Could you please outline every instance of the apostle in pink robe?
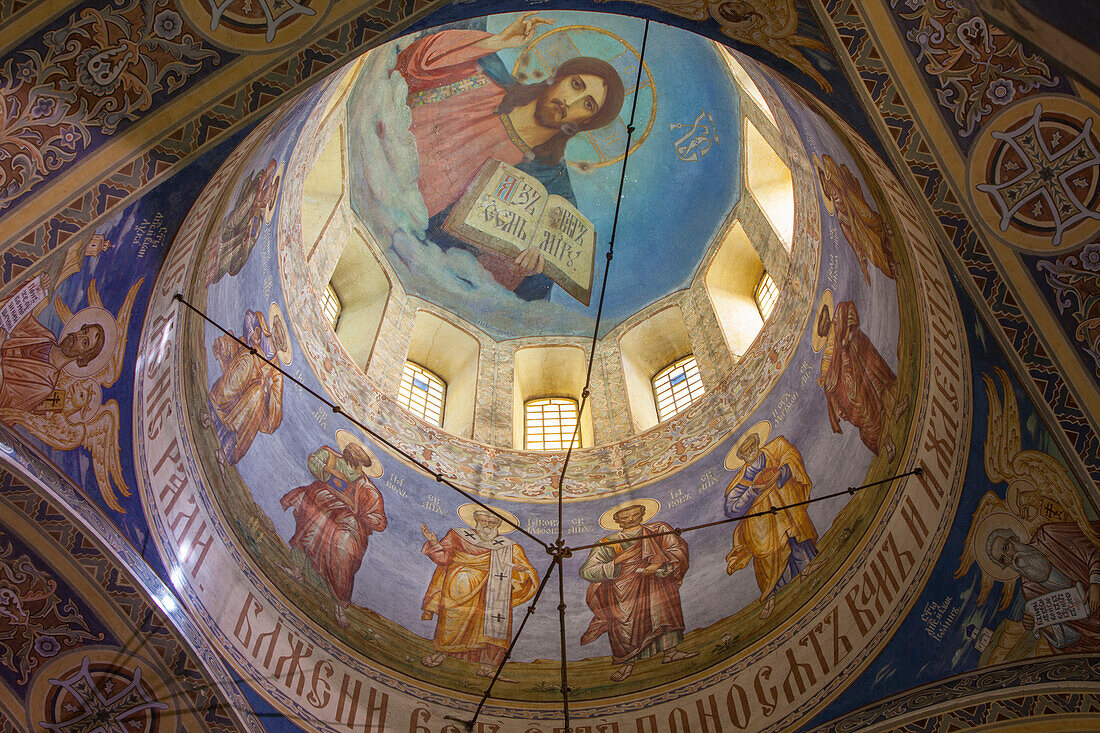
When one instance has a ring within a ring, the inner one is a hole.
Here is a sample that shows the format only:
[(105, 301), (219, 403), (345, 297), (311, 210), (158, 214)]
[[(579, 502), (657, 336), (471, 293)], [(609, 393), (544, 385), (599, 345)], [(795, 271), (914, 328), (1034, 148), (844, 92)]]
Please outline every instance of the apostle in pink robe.
[(317, 479), (311, 484), (293, 489), (280, 499), (283, 510), (294, 508), (295, 531), (288, 544), (293, 549), (300, 550), (327, 584), (335, 600), (335, 613), (338, 624), (347, 625), (346, 608), (350, 604), (355, 575), (360, 568), (371, 533), (384, 531), (387, 525), (382, 496), (368, 476), (373, 466), (373, 459), (357, 443), (349, 443), (342, 453), (326, 445), (308, 457), (309, 472)]
[(830, 424), (834, 432), (841, 433), (840, 419), (855, 425), (864, 444), (877, 455), (884, 450), (888, 461), (893, 461), (896, 449), (888, 428), (891, 420), (898, 419), (908, 406), (908, 397), (895, 395), (896, 377), (870, 340), (860, 329), (858, 313), (852, 301), (836, 303), (834, 314), (830, 315), (828, 307), (823, 307), (819, 313), (816, 326), (819, 336), (827, 339), (823, 353), (821, 375), (818, 380), (826, 396)]
[(599, 546), (592, 549), (580, 571), (581, 577), (590, 583), (586, 599), (594, 617), (581, 639), (581, 645), (590, 643), (606, 633), (611, 647), (613, 662), (621, 667), (610, 676), (613, 681), (622, 681), (632, 673), (635, 662), (662, 653), (665, 663), (693, 657), (696, 653), (683, 652), (677, 648), (683, 639), (684, 625), (679, 589), (689, 565), (688, 546), (682, 538), (672, 533), (672, 526), (662, 522), (641, 523), (647, 510), (643, 504), (622, 507), (613, 515), (622, 530), (603, 539)]

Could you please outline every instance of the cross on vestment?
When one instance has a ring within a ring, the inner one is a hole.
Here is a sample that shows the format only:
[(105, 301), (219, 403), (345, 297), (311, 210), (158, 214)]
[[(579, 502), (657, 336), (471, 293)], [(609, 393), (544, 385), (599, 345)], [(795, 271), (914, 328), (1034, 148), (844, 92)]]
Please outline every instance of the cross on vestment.
[(497, 621), (501, 623), (504, 619), (503, 615), (498, 612), (492, 617)]
[(504, 543), (503, 539), (498, 537), (498, 538), (494, 539), (492, 543), (494, 545), (503, 545)]
[(502, 572), (499, 572), (496, 576), (499, 580), (503, 581), (506, 577)]

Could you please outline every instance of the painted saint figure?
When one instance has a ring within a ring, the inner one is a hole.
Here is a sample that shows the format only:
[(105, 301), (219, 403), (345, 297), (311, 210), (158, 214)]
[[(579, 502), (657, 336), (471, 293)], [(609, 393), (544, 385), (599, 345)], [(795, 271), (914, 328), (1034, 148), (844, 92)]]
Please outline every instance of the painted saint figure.
[(272, 158), (264, 168), (250, 172), (238, 192), (217, 233), (213, 249), (208, 255), (207, 270), (205, 284), (209, 286), (217, 282), (227, 274), (234, 276), (239, 273), (247, 261), (258, 238), (261, 228), (272, 217), (281, 178), (277, 161)]
[(678, 649), (685, 628), (679, 593), (680, 586), (689, 566), (688, 544), (664, 522), (642, 522), (654, 516), (660, 505), (653, 499), (640, 499), (611, 509), (601, 517), (600, 524), (609, 529), (617, 525), (620, 530), (603, 539), (598, 547), (592, 549), (580, 570), (581, 577), (590, 583), (585, 597), (594, 617), (580, 640), (582, 645), (591, 643), (606, 633), (611, 647), (613, 663), (621, 666), (610, 676), (613, 681), (621, 681), (630, 676), (637, 661), (663, 653), (663, 664), (696, 656), (696, 652), (685, 652)]
[(896, 395), (896, 376), (870, 340), (859, 327), (859, 317), (854, 302), (848, 301), (839, 302), (831, 313), (832, 295), (827, 290), (817, 315), (814, 338), (814, 350), (823, 349), (821, 375), (817, 380), (825, 393), (830, 424), (835, 433), (841, 433), (840, 421), (845, 420), (856, 426), (863, 443), (875, 454), (885, 453), (887, 461), (893, 461), (897, 450), (888, 427), (903, 415), (909, 404), (908, 395)]
[[(739, 522), (734, 530), (732, 548), (726, 557), (727, 573), (731, 575), (752, 562), (764, 606), (759, 617), (768, 618), (774, 610), (776, 592), (800, 574), (810, 572), (810, 565), (818, 553), (816, 546), (818, 534), (804, 506), (797, 506), (761, 516), (748, 517)], [(770, 425), (765, 421), (751, 428), (732, 450), (726, 460), (727, 469), (740, 468), (726, 490), (725, 514), (732, 519), (808, 500), (812, 485), (798, 449), (781, 435), (767, 442)]]
[[(1000, 568), (1020, 578), (1024, 599), (1029, 600), (1056, 591), (1076, 587), (1082, 591), (1088, 614), (1086, 618), (1055, 623), (1035, 630), (1035, 618), (1025, 610), (1023, 617), (1023, 627), (1048, 643), (1052, 650), (1058, 653), (1100, 653), (1100, 547), (1089, 539), (1074, 521), (1041, 524), (1027, 543), (1010, 527), (995, 528), (989, 533), (985, 550), (990, 560)], [(1094, 533), (1100, 530), (1100, 522), (1093, 522), (1089, 524)]]
[(859, 182), (846, 165), (836, 163), (832, 157), (826, 154), (819, 160), (815, 157), (815, 163), (827, 210), (836, 215), (842, 231), (857, 258), (866, 281), (870, 282), (868, 263), (872, 264), (891, 279), (897, 279), (896, 264), (889, 243), (888, 228), (882, 216), (868, 205)]
[[(66, 334), (59, 340), (51, 331), (40, 323), (33, 313), (28, 313), (8, 334), (0, 328), (0, 408), (13, 408), (33, 412), (42, 401), (50, 397), (57, 386), (60, 373), (70, 365), (84, 369), (100, 355), (105, 345), (105, 328), (95, 321), (86, 323)], [(49, 289), (48, 277), (40, 285), (45, 290)], [(9, 296), (0, 301), (1, 308), (13, 296)]]
[(430, 217), (428, 236), (442, 248), (459, 247), (470, 250), (499, 283), (526, 301), (549, 297), (551, 279), (541, 274), (545, 261), (536, 246), (511, 259), (490, 251), (478, 249), (445, 233), (441, 227), (452, 205), (460, 198), (485, 162), (499, 159), (537, 178), (549, 191), (576, 205), (564, 157), (566, 144), (578, 132), (602, 128), (617, 118), (625, 95), (622, 80), (613, 67), (603, 60), (578, 56), (565, 61), (542, 83), (528, 85), (514, 80), (495, 52), (524, 45), (532, 39), (538, 26), (553, 22), (528, 13), (495, 35), (473, 30), (445, 30), (420, 39), (399, 53), (396, 67), (408, 84), (408, 103), (420, 166), (418, 186)]
[[(308, 456), (307, 465), (315, 481), (309, 485), (294, 488), (279, 500), (284, 510), (294, 508), (295, 531), (288, 543), (292, 549), (301, 551), (326, 583), (335, 600), (335, 618), (342, 627), (347, 625), (346, 607), (350, 604), (355, 575), (360, 567), (372, 533), (385, 531), (387, 525), (382, 496), (371, 480), (382, 476), (382, 467), (368, 449), (351, 434), (341, 430), (336, 433), (339, 450), (325, 446)], [(286, 568), (296, 579), (302, 580), (301, 573), (292, 568)]]
[[(266, 361), (277, 357), (285, 364), (290, 362), (289, 336), (278, 307), (273, 304), (267, 320), (262, 312), (248, 310), (245, 315), (242, 338), (247, 346), (224, 333), (214, 341), (212, 351), (222, 371), (211, 387), (208, 397), (210, 409), (199, 417), (202, 425), (214, 429), (221, 447), (219, 462), (234, 466), (247, 452), (258, 433), (272, 434), (281, 425), (283, 377), (279, 371)], [(249, 347), (256, 348), (257, 354), (252, 354)]]
[[(424, 524), (421, 529), (425, 542), (421, 551), (437, 565), (422, 605), (422, 620), (437, 619), (433, 643), (434, 653), (423, 657), (421, 661), (426, 667), (438, 667), (449, 657), (478, 664), (476, 675), (490, 678), (503, 659), (512, 635), (512, 609), (533, 597), (539, 582), (538, 575), (519, 544), (503, 535), (516, 525), (504, 523), (499, 517), (472, 503), (459, 507), (459, 517), (469, 526), (461, 529), (450, 529), (441, 540)], [(493, 509), (513, 522), (518, 522), (515, 516), (504, 509)]]

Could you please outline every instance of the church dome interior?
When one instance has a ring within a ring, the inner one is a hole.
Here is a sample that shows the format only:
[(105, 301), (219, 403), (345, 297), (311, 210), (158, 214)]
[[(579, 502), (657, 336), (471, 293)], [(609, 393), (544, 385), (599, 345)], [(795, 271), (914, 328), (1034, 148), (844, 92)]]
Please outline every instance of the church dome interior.
[[(0, 139), (0, 215), (13, 227), (0, 304), (0, 723), (11, 730), (167, 730), (651, 733), (738, 730), (1088, 729), (1099, 725), (1100, 539), (1094, 314), (1100, 179), (1094, 40), (1077, 38), (1061, 17), (1013, 1), (1042, 33), (1026, 43), (997, 25), (1017, 22), (985, 5), (773, 2), (419, 2), (353, 11), (334, 1), (118, 3), (1, 11), (41, 38), (33, 49), (0, 31), (10, 144)], [(127, 145), (147, 156), (122, 172), (140, 182), (126, 190), (108, 159)], [(48, 208), (87, 183), (88, 221)], [(1051, 39), (1077, 44), (1082, 61), (1044, 61)], [(30, 223), (50, 215), (49, 247), (32, 257)], [(203, 92), (226, 97), (203, 113)]]

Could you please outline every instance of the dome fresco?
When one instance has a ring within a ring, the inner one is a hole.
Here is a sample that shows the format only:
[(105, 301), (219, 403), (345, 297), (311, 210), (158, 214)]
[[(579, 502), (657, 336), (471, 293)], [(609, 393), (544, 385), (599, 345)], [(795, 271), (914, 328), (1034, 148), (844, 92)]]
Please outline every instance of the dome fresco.
[[(547, 190), (571, 197), (597, 233), (598, 246), (582, 255), (596, 266), (589, 292), (600, 293), (604, 258), (614, 218), (627, 121), (636, 106), (635, 133), (616, 238), (620, 244), (607, 287), (601, 328), (603, 333), (654, 300), (687, 284), (740, 196), (740, 107), (732, 76), (717, 47), (705, 39), (665, 25), (652, 25), (639, 91), (635, 91), (643, 21), (627, 17), (559, 12), (538, 15), (548, 21), (522, 47), (457, 56), (464, 45), (505, 28), (519, 15), (503, 14), (442, 31), (433, 54), (451, 54), (457, 65), (477, 63), (500, 74), (519, 74), (536, 83), (569, 58), (597, 58), (614, 68), (625, 93), (619, 113), (603, 127), (577, 134), (567, 145), (561, 172), (537, 158), (526, 165), (555, 181)], [(412, 116), (407, 98), (425, 83), (407, 68), (414, 50), (403, 52), (401, 73), (394, 73), (399, 51), (412, 42), (394, 41), (368, 55), (348, 98), (348, 172), (350, 205), (381, 248), (407, 291), (451, 311), (500, 338), (539, 335), (591, 335), (598, 298), (577, 298), (533, 275), (510, 288), (473, 259), (441, 226), (462, 186), (424, 198), (420, 191), (443, 187), (443, 180), (468, 181), (497, 142), (457, 130), (472, 127), (463, 114), (495, 117), (496, 95), (469, 111), (453, 100), (415, 101)]]
[[(362, 16), (345, 27), (337, 3), (293, 2), (277, 20), (263, 0), (222, 13), (168, 2), (149, 20), (134, 8), (85, 9), (111, 29), (146, 27), (148, 54), (175, 54), (179, 85), (194, 75), (216, 95), (237, 61), (201, 50), (234, 38), (256, 69), (293, 47), (282, 34), (326, 33), (299, 58), (262, 73), (295, 80), (300, 92), (229, 137), (207, 116), (211, 145), (166, 180), (157, 161), (131, 174), (150, 178), (140, 194), (114, 202), (116, 178), (99, 184), (103, 215), (0, 297), (0, 528), (0, 728), (64, 730), (105, 715), (151, 730), (335, 730), (522, 733), (765, 730), (918, 730), (1012, 720), (1031, 730), (1069, 719), (1084, 730), (1094, 721), (1100, 528), (1090, 460), (1064, 426), (1076, 404), (1037, 391), (1032, 360), (1064, 335), (1003, 332), (1001, 306), (1037, 310), (1026, 291), (978, 273), (969, 257), (988, 251), (1007, 272), (1005, 246), (979, 241), (957, 263), (950, 236), (972, 236), (964, 218), (932, 220), (960, 198), (942, 188), (925, 143), (939, 133), (927, 116), (907, 127), (857, 110), (896, 80), (860, 74), (883, 59), (865, 20), (819, 17), (798, 3), (648, 3), (570, 4), (488, 15), (464, 2), (433, 10), (379, 38)], [(1010, 167), (1046, 156), (1051, 170), (1092, 176), (1093, 106), (1039, 62), (978, 14), (964, 23), (932, 2), (925, 10), (961, 38), (989, 33), (988, 54), (1022, 64), (1011, 88), (954, 86), (966, 127), (963, 170), (985, 227), (1014, 247), (1048, 235), (1027, 222), (1053, 220), (1059, 242), (1012, 257), (1068, 287), (1092, 271), (1091, 249), (1068, 250), (1094, 218), (1058, 219), (1049, 202), (1092, 204)], [(581, 400), (578, 443), (570, 452), (525, 450), (525, 401), (544, 396)], [(653, 375), (690, 353), (704, 393), (676, 415), (658, 420)], [(440, 425), (415, 416), (397, 397), (406, 361), (437, 372), (447, 384)], [(36, 97), (8, 96), (35, 121), (47, 113), (42, 83)], [(755, 297), (765, 277), (778, 289), (770, 312)], [(24, 53), (10, 88), (37, 68)], [(990, 317), (982, 287), (1002, 293)], [(967, 94), (986, 94), (991, 115)]]

